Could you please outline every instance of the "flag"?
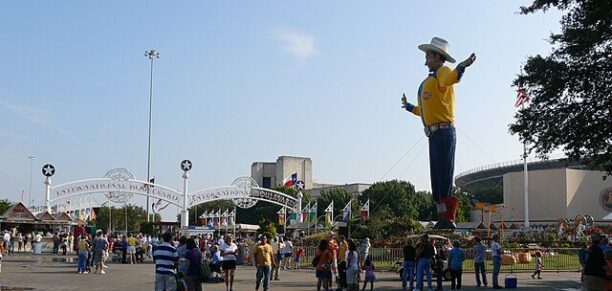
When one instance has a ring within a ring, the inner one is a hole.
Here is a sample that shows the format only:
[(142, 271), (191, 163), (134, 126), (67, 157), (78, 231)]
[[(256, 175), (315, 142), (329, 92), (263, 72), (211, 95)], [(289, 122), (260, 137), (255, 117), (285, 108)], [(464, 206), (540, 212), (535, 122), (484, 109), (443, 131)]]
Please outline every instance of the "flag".
[(231, 226), (235, 225), (235, 214), (236, 216), (235, 210), (232, 210), (228, 215), (228, 225)]
[(278, 218), (278, 224), (280, 225), (284, 225), (285, 223), (285, 208), (283, 207), (277, 212)]
[(283, 185), (291, 187), (295, 185), (297, 181), (297, 173), (292, 173), (290, 176), (286, 177), (282, 180)]
[(208, 216), (208, 212), (206, 211), (205, 210), (202, 214), (202, 216), (201, 214), (199, 218), (200, 222), (200, 225), (207, 225), (208, 223), (207, 224), (208, 218), (207, 220)]
[(325, 210), (325, 212), (329, 212), (333, 213), (334, 201), (332, 201)]
[(302, 212), (302, 222), (309, 222), (309, 215), (310, 207), (310, 203), (309, 203), (301, 210)]
[(295, 224), (297, 220), (297, 212), (293, 211), (290, 211), (289, 214), (289, 224)]
[(227, 226), (228, 224), (227, 220), (229, 212), (227, 209), (221, 214), (221, 225), (223, 226)]
[(325, 210), (325, 220), (327, 224), (331, 224), (333, 220), (334, 210), (334, 201), (332, 201)]
[(316, 224), (317, 220), (317, 212), (318, 202), (315, 202), (311, 207), (309, 211), (309, 218), (310, 224)]
[(518, 86), (517, 93), (517, 95), (515, 105), (515, 107), (519, 107), (530, 100), (530, 98), (520, 83)]
[(343, 222), (348, 223), (350, 218), (351, 208), (352, 200), (350, 200), (348, 204), (344, 207), (343, 212)]
[(369, 207), (369, 203), (370, 203), (369, 199), (368, 199), (361, 209), (360, 214), (361, 218), (364, 219), (368, 217), (369, 217), (369, 211), (370, 211)]

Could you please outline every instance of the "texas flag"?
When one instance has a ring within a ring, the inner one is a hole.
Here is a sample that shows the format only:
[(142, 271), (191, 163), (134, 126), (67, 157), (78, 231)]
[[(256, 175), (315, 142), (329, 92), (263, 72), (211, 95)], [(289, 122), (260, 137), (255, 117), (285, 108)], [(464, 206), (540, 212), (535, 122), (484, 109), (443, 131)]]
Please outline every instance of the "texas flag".
[(370, 203), (369, 199), (368, 199), (361, 209), (360, 213), (360, 217), (364, 220), (365, 220), (365, 218), (369, 217), (370, 207)]
[(288, 186), (291, 187), (295, 185), (297, 181), (297, 173), (294, 173), (289, 176), (284, 178), (282, 182), (284, 186)]

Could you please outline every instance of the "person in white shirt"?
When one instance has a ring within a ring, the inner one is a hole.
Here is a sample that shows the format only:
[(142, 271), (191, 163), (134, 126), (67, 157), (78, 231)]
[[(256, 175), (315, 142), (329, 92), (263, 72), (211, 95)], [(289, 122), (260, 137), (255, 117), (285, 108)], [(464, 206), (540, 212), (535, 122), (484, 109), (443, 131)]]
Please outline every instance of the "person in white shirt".
[(233, 242), (233, 238), (228, 235), (225, 240), (223, 245), (221, 245), (221, 250), (223, 257), (222, 266), (225, 274), (225, 278), (226, 290), (233, 291), (234, 274), (236, 267), (236, 253), (238, 249), (237, 245)]
[(348, 249), (345, 253), (345, 259), (347, 268), (346, 271), (346, 280), (348, 289), (346, 290), (352, 291), (350, 290), (359, 291), (359, 283), (358, 279), (359, 269), (359, 255), (357, 251), (357, 246), (353, 240), (349, 239), (348, 242)]
[(284, 258), (283, 269), (288, 269), (290, 266), (292, 256), (293, 252), (293, 244), (290, 238), (288, 237), (286, 237), (286, 239), (283, 250), (282, 251)]
[(499, 236), (494, 234), (493, 238), (493, 242), (491, 246), (491, 248), (493, 259), (493, 276), (492, 274), (493, 288), (496, 289), (500, 289), (503, 288), (499, 285), (498, 278), (500, 272), (501, 264), (501, 256), (502, 250), (498, 242), (499, 238)]

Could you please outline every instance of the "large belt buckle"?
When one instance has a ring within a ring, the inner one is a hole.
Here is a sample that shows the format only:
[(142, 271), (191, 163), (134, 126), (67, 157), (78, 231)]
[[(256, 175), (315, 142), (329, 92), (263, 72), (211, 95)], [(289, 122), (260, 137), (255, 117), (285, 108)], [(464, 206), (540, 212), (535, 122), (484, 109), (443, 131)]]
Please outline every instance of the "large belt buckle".
[(439, 125), (440, 124), (433, 124), (428, 126), (427, 126), (424, 128), (426, 136), (429, 137), (436, 131), (440, 128)]

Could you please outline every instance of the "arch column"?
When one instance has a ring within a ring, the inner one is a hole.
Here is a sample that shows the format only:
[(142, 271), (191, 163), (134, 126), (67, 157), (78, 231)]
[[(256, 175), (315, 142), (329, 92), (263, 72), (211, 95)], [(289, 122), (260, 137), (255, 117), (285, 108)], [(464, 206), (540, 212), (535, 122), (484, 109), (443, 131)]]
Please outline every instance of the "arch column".
[(45, 201), (44, 206), (47, 212), (51, 213), (50, 196), (51, 178), (48, 176), (47, 176), (44, 183), (45, 185)]
[(184, 173), (182, 177), (184, 179), (183, 188), (183, 204), (181, 212), (181, 222), (180, 226), (183, 233), (186, 235), (188, 231), (189, 216), (188, 209), (188, 180), (189, 178), (188, 171), (184, 171)]

